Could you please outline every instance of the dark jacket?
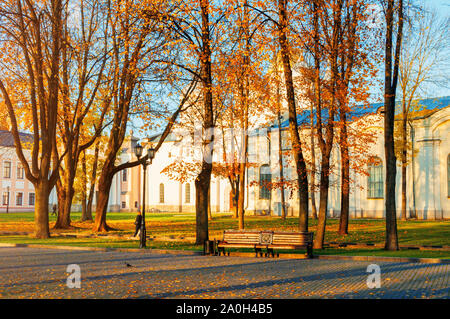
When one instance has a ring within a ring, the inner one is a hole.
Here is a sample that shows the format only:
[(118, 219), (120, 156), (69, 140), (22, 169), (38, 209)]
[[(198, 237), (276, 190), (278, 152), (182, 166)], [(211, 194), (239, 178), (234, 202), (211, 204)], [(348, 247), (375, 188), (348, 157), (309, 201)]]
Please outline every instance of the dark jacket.
[(137, 225), (141, 225), (142, 219), (142, 215), (138, 214), (136, 217), (134, 224)]

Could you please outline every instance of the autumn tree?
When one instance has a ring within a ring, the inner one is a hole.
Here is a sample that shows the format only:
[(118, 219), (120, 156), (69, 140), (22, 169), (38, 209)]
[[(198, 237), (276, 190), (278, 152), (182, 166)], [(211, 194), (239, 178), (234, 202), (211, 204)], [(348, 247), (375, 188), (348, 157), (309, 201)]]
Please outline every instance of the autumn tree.
[[(397, 146), (397, 155), (401, 160), (401, 220), (407, 220), (407, 210), (406, 206), (407, 202), (406, 194), (407, 180), (407, 168), (409, 160), (413, 154), (408, 154), (411, 150), (408, 134), (411, 116), (413, 112), (418, 110), (421, 106), (413, 102), (421, 96), (426, 95), (428, 89), (434, 86), (447, 86), (449, 77), (447, 73), (442, 71), (449, 61), (448, 56), (449, 39), (447, 34), (450, 26), (450, 21), (449, 16), (439, 20), (436, 12), (422, 7), (418, 11), (410, 7), (407, 14), (409, 23), (405, 23), (405, 30), (399, 64), (399, 80), (401, 101), (398, 105), (401, 123), (399, 127), (395, 125), (395, 130), (400, 137), (395, 141)], [(415, 217), (415, 212), (413, 212), (411, 217)]]
[(308, 189), (308, 181), (306, 164), (302, 148), (302, 143), (300, 139), (298, 125), (297, 121), (298, 109), (296, 102), (295, 94), (292, 71), (291, 58), (292, 47), (289, 41), (289, 33), (292, 16), (288, 12), (288, 0), (278, 0), (277, 5), (277, 20), (272, 20), (275, 22), (277, 33), (276, 33), (280, 51), (284, 75), (284, 84), (286, 92), (286, 99), (288, 106), (289, 129), (296, 170), (298, 178), (297, 180), (299, 193), (299, 231), (308, 231), (308, 212), (309, 208)]
[(171, 47), (173, 52), (180, 53), (175, 59), (161, 61), (178, 69), (179, 78), (183, 78), (182, 74), (190, 74), (199, 84), (195, 95), (201, 96), (201, 107), (198, 119), (202, 119), (197, 123), (200, 130), (201, 150), (200, 154), (201, 169), (195, 180), (196, 198), (195, 202), (196, 210), (196, 244), (203, 244), (208, 238), (208, 196), (212, 171), (213, 145), (215, 140), (214, 135), (215, 124), (217, 119), (214, 101), (215, 85), (213, 75), (213, 70), (215, 66), (215, 50), (222, 40), (224, 18), (226, 14), (226, 7), (206, 0), (197, 1), (175, 1), (172, 9), (165, 12), (159, 12), (158, 16), (170, 31), (176, 41), (173, 41)]
[[(280, 57), (277, 51), (275, 50), (273, 60), (273, 68), (271, 85), (275, 86), (275, 102), (275, 106), (276, 118), (279, 130), (278, 137), (278, 160), (280, 180), (279, 179), (280, 186), (281, 202), (282, 210), (281, 215), (283, 220), (285, 220), (287, 215), (287, 211), (285, 193), (285, 187), (284, 160), (283, 147), (282, 124), (282, 120), (283, 108), (282, 103), (281, 80)], [(314, 202), (312, 207), (315, 207)]]
[[(147, 160), (147, 155), (143, 156), (140, 160), (121, 164), (116, 163), (118, 153), (124, 140), (131, 111), (135, 108), (143, 107), (142, 97), (152, 90), (146, 84), (158, 79), (160, 74), (164, 73), (165, 69), (157, 61), (163, 55), (167, 53), (166, 44), (169, 40), (166, 31), (156, 13), (166, 10), (165, 3), (161, 1), (111, 1), (111, 31), (110, 38), (111, 48), (110, 52), (112, 59), (109, 66), (114, 71), (109, 83), (109, 93), (111, 98), (112, 122), (109, 131), (109, 139), (107, 143), (107, 151), (104, 155), (103, 167), (99, 177), (98, 186), (98, 199), (96, 207), (96, 214), (93, 231), (107, 231), (111, 228), (106, 224), (106, 216), (110, 189), (114, 175), (122, 169), (138, 165)], [(172, 116), (177, 117), (181, 107)]]
[[(112, 96), (104, 96), (105, 84), (111, 77), (114, 70), (110, 69), (106, 73), (106, 64), (110, 61), (108, 53), (109, 48), (108, 37), (110, 20), (108, 16), (111, 12), (106, 8), (102, 8), (102, 2), (94, 0), (83, 0), (77, 11), (72, 9), (70, 2), (66, 2), (64, 8), (64, 22), (63, 27), (64, 39), (61, 51), (61, 75), (60, 92), (61, 108), (58, 114), (58, 132), (61, 148), (66, 150), (60, 169), (59, 177), (56, 184), (58, 199), (58, 216), (54, 228), (66, 228), (70, 226), (70, 215), (73, 198), (75, 191), (73, 187), (80, 156), (95, 142), (103, 130), (103, 124), (105, 116), (109, 108)], [(79, 23), (73, 23), (73, 15), (80, 15)]]
[[(299, 93), (303, 100), (310, 104), (310, 138), (311, 176), (315, 176), (315, 139), (320, 153), (319, 215), (318, 228), (315, 238), (315, 248), (322, 248), (324, 240), (328, 207), (328, 195), (332, 170), (331, 153), (337, 143), (340, 147), (341, 161), (341, 209), (341, 219), (348, 217), (342, 221), (343, 227), (348, 221), (349, 175), (349, 155), (347, 131), (349, 124), (347, 120), (347, 114), (354, 109), (357, 102), (362, 103), (368, 98), (368, 83), (367, 78), (373, 75), (368, 54), (367, 42), (369, 13), (367, 9), (367, 4), (363, 1), (316, 1), (304, 4), (305, 12), (304, 18), (299, 28), (303, 42), (303, 48), (302, 61), (297, 68), (299, 75), (296, 80), (302, 88)], [(316, 186), (311, 184), (312, 189)]]
[[(342, 38), (343, 31), (345, 27), (343, 19), (344, 11), (344, 2), (337, 0), (327, 4), (321, 1), (314, 1), (312, 16), (313, 16), (314, 44), (315, 76), (316, 111), (318, 143), (321, 154), (319, 217), (316, 235), (314, 239), (314, 248), (321, 249), (324, 241), (327, 213), (329, 180), (330, 170), (330, 158), (333, 145), (335, 121), (338, 99), (337, 100), (338, 88), (338, 65), (339, 45), (343, 39)], [(329, 70), (329, 78), (321, 78), (321, 74), (320, 67), (323, 62), (326, 62)], [(326, 89), (321, 91), (321, 81)]]
[(371, 52), (377, 52), (376, 48), (379, 42), (375, 39), (376, 29), (370, 27), (371, 21), (373, 14), (365, 1), (350, 1), (346, 9), (346, 21), (347, 27), (344, 37), (345, 44), (344, 48), (340, 51), (338, 61), (338, 74), (340, 81), (340, 87), (338, 103), (339, 115), (339, 120), (338, 124), (339, 132), (339, 144), (341, 159), (341, 209), (339, 227), (339, 234), (348, 234), (349, 205), (350, 191), (350, 173), (351, 161), (358, 163), (355, 147), (351, 148), (352, 144), (350, 138), (366, 145), (370, 145), (371, 135), (357, 128), (352, 129), (350, 125), (356, 114), (365, 108), (368, 103), (369, 93), (369, 87), (376, 76), (376, 69), (373, 63), (378, 61), (378, 55)]
[[(1, 46), (0, 61), (3, 71), (0, 77), (0, 89), (2, 93), (2, 97), (7, 109), (17, 155), (25, 171), (26, 178), (33, 184), (35, 191), (35, 238), (46, 238), (50, 237), (49, 226), (48, 205), (50, 192), (56, 183), (61, 154), (52, 159), (52, 155), (57, 152), (56, 133), (60, 93), (60, 76), (62, 49), (64, 38), (63, 30), (64, 20), (63, 1), (59, 0), (39, 1), (7, 1), (3, 2), (0, 12), (0, 30)], [(21, 112), (28, 114), (31, 124), (29, 128), (33, 135), (34, 142), (31, 151), (31, 158), (26, 157), (18, 131), (25, 129), (18, 121)]]
[(239, 78), (239, 89), (240, 101), (242, 112), (241, 129), (242, 127), (241, 146), (241, 151), (239, 163), (239, 172), (238, 174), (239, 188), (237, 204), (237, 209), (239, 221), (238, 225), (240, 229), (244, 229), (244, 214), (245, 186), (245, 174), (247, 166), (248, 146), (249, 115), (250, 99), (250, 77), (251, 57), (250, 18), (248, 4), (248, 0), (245, 0), (242, 5), (242, 10), (238, 14), (238, 19), (241, 30), (242, 62), (242, 74)]
[[(238, 219), (238, 228), (243, 230), (244, 226), (245, 181), (246, 171), (249, 166), (248, 157), (249, 130), (255, 129), (256, 124), (262, 125), (266, 115), (263, 108), (270, 95), (265, 84), (266, 75), (263, 71), (262, 62), (268, 57), (264, 50), (266, 43), (260, 25), (264, 19), (256, 12), (249, 9), (253, 1), (245, 0), (243, 1), (229, 1), (235, 6), (227, 10), (228, 28), (227, 43), (220, 48), (221, 58), (218, 62), (219, 66), (217, 68), (223, 70), (218, 76), (220, 90), (215, 94), (220, 97), (225, 87), (229, 93), (229, 98), (225, 99), (230, 105), (221, 105), (222, 113), (220, 119), (222, 126), (222, 141), (225, 153), (227, 143), (231, 146), (231, 156), (223, 157), (229, 169), (228, 177), (234, 197)], [(232, 134), (228, 138), (224, 138), (223, 128), (231, 128)]]
[(401, 49), (403, 34), (403, 25), (404, 21), (403, 16), (403, 0), (387, 0), (382, 2), (384, 8), (385, 24), (385, 49), (384, 64), (385, 68), (384, 85), (384, 128), (386, 171), (385, 203), (386, 223), (386, 237), (385, 250), (398, 250), (397, 224), (395, 195), (396, 193), (396, 162), (394, 138), (395, 102), (399, 71)]
[(93, 221), (92, 209), (94, 200), (95, 188), (97, 184), (99, 172), (101, 171), (103, 164), (102, 158), (105, 151), (106, 141), (106, 136), (100, 136), (93, 147), (92, 146), (83, 152), (81, 159), (81, 165), (78, 165), (77, 171), (74, 183), (74, 189), (75, 191), (74, 200), (81, 203), (82, 208), (81, 221)]

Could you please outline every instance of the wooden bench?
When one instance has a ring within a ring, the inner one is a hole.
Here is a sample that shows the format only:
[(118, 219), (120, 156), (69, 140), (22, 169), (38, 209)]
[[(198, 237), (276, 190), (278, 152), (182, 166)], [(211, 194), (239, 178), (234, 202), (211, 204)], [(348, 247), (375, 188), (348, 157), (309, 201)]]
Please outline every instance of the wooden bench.
[[(255, 256), (263, 256), (263, 249), (265, 249), (265, 256), (275, 256), (274, 250), (287, 249), (298, 250), (296, 249), (306, 248), (306, 254), (310, 259), (312, 256), (312, 252), (313, 234), (309, 232), (304, 233), (300, 232), (289, 232), (267, 231), (250, 231), (224, 230), (222, 241), (215, 241), (215, 249), (218, 255), (225, 254), (229, 255), (230, 251), (226, 252), (224, 248), (253, 248), (255, 251)], [(276, 256), (280, 256), (278, 252)]]
[[(223, 240), (216, 242), (215, 246), (217, 247), (217, 252), (220, 257), (221, 253), (226, 254), (225, 249), (226, 247), (231, 248), (251, 248), (255, 249), (256, 255), (261, 252), (260, 241), (260, 231), (245, 231), (229, 230), (225, 230), (223, 234)], [(226, 252), (229, 256), (230, 251)]]
[(274, 257), (274, 249), (280, 250), (289, 249), (295, 250), (302, 249), (306, 249), (306, 254), (308, 258), (312, 258), (313, 232), (280, 232), (278, 231), (273, 233), (272, 242), (267, 248), (269, 253)]

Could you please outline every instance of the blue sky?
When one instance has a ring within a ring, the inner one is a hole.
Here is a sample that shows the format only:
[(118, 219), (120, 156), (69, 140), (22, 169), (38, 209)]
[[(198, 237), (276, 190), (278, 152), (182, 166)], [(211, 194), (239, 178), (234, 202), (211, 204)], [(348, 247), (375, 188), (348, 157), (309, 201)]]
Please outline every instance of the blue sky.
[[(447, 18), (450, 14), (450, 0), (423, 0), (423, 3), (427, 6), (429, 6), (437, 9), (438, 14), (442, 16), (443, 17), (447, 16)], [(433, 97), (435, 97), (450, 96), (450, 89), (448, 88), (441, 88), (433, 87)], [(446, 73), (450, 74), (450, 68)], [(450, 32), (449, 35), (450, 37)]]

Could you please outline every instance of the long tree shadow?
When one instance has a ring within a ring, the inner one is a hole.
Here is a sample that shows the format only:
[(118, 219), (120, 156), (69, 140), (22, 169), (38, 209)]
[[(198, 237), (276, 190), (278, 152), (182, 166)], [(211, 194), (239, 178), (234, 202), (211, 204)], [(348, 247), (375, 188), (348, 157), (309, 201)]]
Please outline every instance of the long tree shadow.
[(78, 260), (80, 259), (75, 260), (56, 263), (51, 263), (39, 264), (41, 263), (34, 264), (16, 265), (4, 267), (0, 267), (0, 271), (9, 269), (28, 268), (53, 267), (51, 266), (66, 266), (72, 263), (75, 263), (81, 265), (87, 264), (102, 263), (124, 262), (142, 260), (153, 260), (157, 259), (170, 258), (170, 255), (147, 255), (149, 256), (131, 257), (123, 257), (114, 259), (84, 260)]
[[(365, 282), (367, 274), (365, 266), (355, 269), (310, 275), (300, 276), (288, 278), (268, 280), (259, 282), (216, 287), (208, 287), (187, 291), (178, 291), (159, 293), (151, 295), (144, 295), (136, 298), (175, 298), (179, 296), (197, 296), (206, 293), (210, 294), (220, 292), (233, 292), (245, 290), (251, 290), (261, 288), (273, 287), (274, 285), (278, 285), (302, 283), (310, 283), (316, 281), (323, 281), (353, 277), (362, 277), (362, 282)], [(415, 295), (416, 295), (425, 291), (430, 295), (436, 295), (436, 291), (432, 291), (432, 288), (420, 288), (418, 289), (409, 289), (411, 295), (413, 291)], [(333, 295), (332, 298), (348, 298), (351, 292), (347, 293), (348, 294)], [(419, 277), (428, 277), (424, 274)], [(403, 270), (407, 268), (398, 268)], [(446, 276), (443, 272), (442, 276)], [(446, 291), (448, 295), (448, 289)]]
[[(261, 259), (256, 262), (202, 267), (191, 267), (182, 269), (152, 270), (143, 271), (136, 267), (132, 272), (124, 273), (118, 273), (83, 277), (83, 281), (90, 280), (106, 280), (114, 278), (124, 278), (134, 276), (138, 274), (147, 277), (151, 279), (154, 274), (161, 276), (169, 276), (174, 275), (192, 277), (191, 272), (202, 272), (221, 273), (233, 272), (238, 270), (250, 273), (261, 270), (252, 268), (256, 266), (261, 266), (261, 264), (283, 266), (291, 269), (293, 260), (271, 260)], [(188, 292), (188, 294), (193, 295), (201, 293), (219, 291), (228, 291), (271, 286), (275, 284), (280, 284), (304, 282), (319, 280), (329, 280), (341, 278), (349, 278), (357, 276), (367, 276), (367, 266), (358, 266), (358, 267), (345, 270), (326, 272), (319, 272), (315, 274), (298, 276), (293, 278), (275, 279), (261, 282), (246, 284), (213, 288), (203, 288)], [(436, 266), (449, 265), (447, 264), (411, 264), (382, 262), (381, 264), (383, 274), (414, 269), (415, 270), (422, 268)], [(123, 262), (142, 260), (153, 260), (162, 258), (179, 257), (182, 256), (164, 255), (154, 255), (152, 256), (140, 256), (116, 259), (102, 260), (79, 262), (79, 264)], [(4, 288), (22, 285), (33, 285), (57, 283), (64, 282), (64, 280), (56, 279), (26, 282), (0, 286)], [(181, 294), (185, 294), (187, 292), (168, 292), (153, 296), (153, 298), (163, 298), (174, 297)], [(65, 262), (63, 263), (20, 266), (23, 267), (42, 267), (67, 265), (69, 263)], [(301, 266), (301, 264), (311, 262), (307, 260), (298, 260), (293, 262)], [(320, 262), (332, 265), (340, 261), (332, 261), (329, 260)], [(10, 266), (2, 269), (17, 269), (17, 266)], [(187, 255), (188, 258), (198, 258), (198, 256)], [(371, 264), (371, 262), (364, 262), (366, 265)], [(295, 267), (295, 269), (301, 269), (301, 267)]]

